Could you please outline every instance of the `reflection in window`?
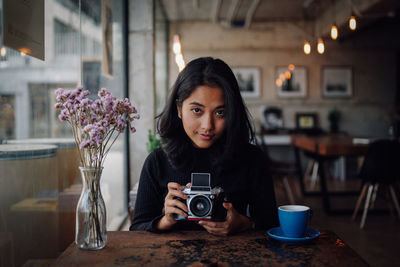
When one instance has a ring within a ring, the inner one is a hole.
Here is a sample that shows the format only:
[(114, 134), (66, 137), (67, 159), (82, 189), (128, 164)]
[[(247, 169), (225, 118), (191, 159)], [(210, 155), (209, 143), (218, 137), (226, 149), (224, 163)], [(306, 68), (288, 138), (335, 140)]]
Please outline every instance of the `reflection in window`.
[(50, 116), (49, 97), (47, 91), (47, 89), (39, 85), (32, 88), (30, 88), (31, 111), (30, 126), (30, 137), (35, 138), (41, 138), (50, 136), (50, 128), (48, 127), (50, 123), (49, 114)]
[[(63, 22), (58, 18), (54, 18), (54, 41), (55, 47), (54, 52), (54, 56), (57, 57), (68, 55), (79, 55), (80, 51), (79, 42), (79, 31), (75, 25), (69, 25)], [(94, 26), (93, 23), (89, 23), (88, 27), (97, 32), (95, 33), (88, 31), (83, 31), (81, 38), (82, 54), (86, 56), (97, 56), (101, 55), (101, 44), (100, 25)]]
[(14, 95), (6, 94), (1, 94), (0, 92), (0, 143), (1, 145), (1, 140), (14, 139), (15, 137), (15, 97)]

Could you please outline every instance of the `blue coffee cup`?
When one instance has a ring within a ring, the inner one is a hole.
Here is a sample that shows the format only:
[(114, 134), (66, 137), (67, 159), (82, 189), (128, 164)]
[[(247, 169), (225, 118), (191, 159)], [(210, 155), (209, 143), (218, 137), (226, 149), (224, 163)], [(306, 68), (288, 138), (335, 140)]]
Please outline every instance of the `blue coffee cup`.
[(312, 211), (309, 207), (301, 205), (286, 205), (278, 207), (278, 214), (281, 228), (285, 237), (296, 238), (303, 237), (305, 231), (307, 227), (308, 221), (311, 220), (312, 215)]

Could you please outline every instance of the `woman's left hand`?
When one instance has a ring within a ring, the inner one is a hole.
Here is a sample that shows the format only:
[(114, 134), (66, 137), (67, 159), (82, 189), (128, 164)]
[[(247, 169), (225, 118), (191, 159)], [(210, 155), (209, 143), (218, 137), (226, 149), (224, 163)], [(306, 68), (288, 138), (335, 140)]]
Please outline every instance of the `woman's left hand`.
[(237, 232), (243, 231), (247, 229), (251, 228), (251, 222), (249, 218), (237, 212), (231, 203), (226, 202), (222, 204), (226, 210), (227, 208), (227, 214), (225, 222), (202, 221), (204, 220), (199, 221), (199, 225), (203, 226), (209, 233), (217, 235), (221, 235), (225, 236), (232, 233)]

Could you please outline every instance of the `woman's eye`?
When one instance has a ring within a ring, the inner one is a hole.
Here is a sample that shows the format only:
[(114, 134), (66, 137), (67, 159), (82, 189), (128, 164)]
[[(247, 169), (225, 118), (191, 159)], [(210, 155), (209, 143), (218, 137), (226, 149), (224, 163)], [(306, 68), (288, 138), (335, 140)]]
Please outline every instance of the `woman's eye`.
[(201, 111), (201, 109), (199, 108), (193, 108), (192, 110), (195, 114), (199, 114)]
[(217, 116), (224, 117), (225, 113), (225, 111), (223, 110), (219, 110), (217, 111), (216, 112)]

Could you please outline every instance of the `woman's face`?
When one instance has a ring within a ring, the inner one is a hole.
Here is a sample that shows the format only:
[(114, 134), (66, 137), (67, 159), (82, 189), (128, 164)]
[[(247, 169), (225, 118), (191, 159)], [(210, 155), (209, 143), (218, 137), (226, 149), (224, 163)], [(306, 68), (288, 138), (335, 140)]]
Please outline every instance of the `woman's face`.
[(209, 148), (223, 135), (225, 128), (225, 111), (224, 92), (218, 87), (210, 87), (206, 85), (202, 85), (195, 88), (191, 95), (183, 101), (181, 108), (177, 104), (178, 114), (182, 121), (184, 129), (187, 135), (191, 140), (194, 146), (198, 148)]

